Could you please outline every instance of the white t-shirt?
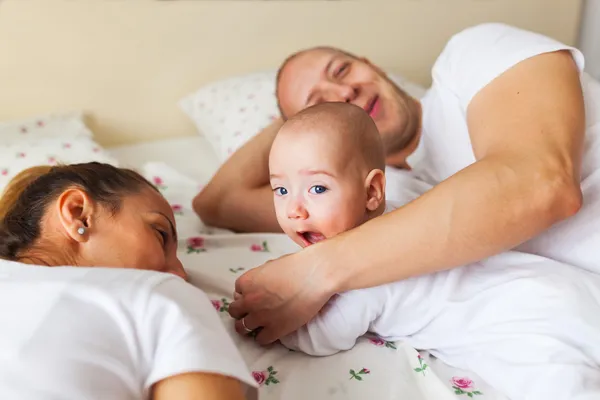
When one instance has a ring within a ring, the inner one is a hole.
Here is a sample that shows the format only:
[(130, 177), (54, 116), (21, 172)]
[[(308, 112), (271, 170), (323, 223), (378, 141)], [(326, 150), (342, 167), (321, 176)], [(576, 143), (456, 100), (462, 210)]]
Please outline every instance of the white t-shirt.
[[(584, 68), (584, 58), (580, 51), (545, 36), (498, 23), (487, 23), (467, 29), (453, 36), (435, 63), (432, 72), (433, 84), (422, 100), (423, 116), (422, 137), (416, 151), (407, 161), (418, 178), (434, 185), (448, 178), (476, 161), (469, 134), (466, 120), (467, 108), (472, 98), (483, 88), (501, 74), (522, 61), (540, 54), (562, 50), (570, 51), (580, 71)], [(557, 225), (547, 232), (519, 247), (518, 250), (540, 255), (596, 272), (600, 272), (596, 247), (600, 249), (600, 84), (583, 73), (581, 77), (586, 109), (586, 138), (582, 173), (583, 209), (574, 217)]]
[(242, 358), (206, 296), (202, 291), (173, 275), (149, 271), (107, 268), (41, 267), (0, 260), (0, 398), (25, 400), (138, 399), (148, 398), (153, 384), (168, 377), (189, 372), (213, 372), (237, 378), (247, 385), (250, 395), (254, 395), (256, 385)]

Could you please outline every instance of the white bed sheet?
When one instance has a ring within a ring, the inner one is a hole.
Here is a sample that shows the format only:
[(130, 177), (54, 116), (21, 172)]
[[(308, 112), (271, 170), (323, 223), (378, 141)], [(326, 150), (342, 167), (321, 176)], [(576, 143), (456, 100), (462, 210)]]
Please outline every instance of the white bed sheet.
[(199, 188), (208, 181), (218, 167), (218, 162), (212, 149), (203, 137), (192, 137), (110, 149), (123, 165), (139, 170), (149, 179), (159, 183), (159, 188), (174, 208), (180, 237), (179, 255), (191, 277), (192, 283), (206, 291), (238, 346), (256, 380), (261, 384), (260, 398), (271, 400), (339, 399), (354, 400), (372, 398), (380, 400), (404, 399), (419, 400), (436, 400), (470, 398), (489, 400), (502, 400), (506, 399), (471, 372), (460, 370), (447, 366), (425, 352), (419, 352), (401, 343), (388, 343), (376, 338), (364, 338), (350, 351), (324, 358), (315, 358), (287, 350), (278, 344), (265, 348), (258, 347), (250, 338), (241, 338), (233, 331), (233, 321), (226, 312), (233, 291), (235, 279), (245, 271), (266, 261), (296, 250), (296, 245), (284, 235), (262, 234), (239, 235), (221, 231), (215, 232), (202, 224), (191, 209), (191, 200)]
[(116, 159), (119, 160), (121, 166), (130, 168), (141, 169), (145, 163), (152, 162), (163, 162), (185, 175), (199, 182), (207, 182), (217, 170), (219, 166), (219, 161), (214, 151), (207, 140), (202, 136), (187, 137), (171, 139), (110, 148), (109, 150)]

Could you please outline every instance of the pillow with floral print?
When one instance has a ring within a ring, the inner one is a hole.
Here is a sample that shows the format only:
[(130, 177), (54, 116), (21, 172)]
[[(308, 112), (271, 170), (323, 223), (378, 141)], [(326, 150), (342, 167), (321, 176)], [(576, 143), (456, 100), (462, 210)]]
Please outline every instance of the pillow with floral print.
[(118, 165), (117, 161), (97, 143), (93, 140), (92, 133), (85, 125), (80, 113), (41, 116), (19, 121), (0, 122), (0, 194), (4, 189), (9, 181), (17, 174), (27, 168), (39, 165), (49, 165), (78, 163), (95, 161)]
[[(280, 115), (275, 96), (275, 83), (276, 71), (272, 70), (237, 76), (210, 83), (182, 99), (178, 104), (184, 113), (192, 120), (199, 132), (207, 138), (221, 162), (225, 161), (229, 156)], [(411, 82), (396, 74), (389, 74), (390, 78), (412, 95), (420, 98), (426, 92), (424, 88)]]
[(70, 113), (51, 114), (36, 116), (24, 119), (7, 121), (0, 121), (0, 146), (18, 143), (24, 140), (42, 137), (49, 138), (77, 138), (79, 137), (92, 138), (94, 134), (86, 127), (82, 113), (78, 112), (68, 112)]

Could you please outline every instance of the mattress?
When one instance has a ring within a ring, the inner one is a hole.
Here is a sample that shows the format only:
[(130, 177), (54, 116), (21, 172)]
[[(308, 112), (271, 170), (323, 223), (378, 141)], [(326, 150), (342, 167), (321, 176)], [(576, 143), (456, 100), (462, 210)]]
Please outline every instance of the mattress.
[(297, 246), (283, 234), (235, 234), (205, 226), (196, 216), (191, 208), (191, 201), (201, 186), (207, 182), (219, 166), (216, 156), (204, 138), (192, 137), (114, 148), (110, 151), (123, 165), (137, 169), (157, 185), (174, 210), (180, 238), (178, 254), (190, 276), (191, 283), (205, 291), (242, 354), (254, 377), (260, 386), (260, 398), (269, 400), (342, 399), (349, 400), (378, 399), (443, 400), (448, 399), (473, 398), (491, 400), (507, 400), (472, 372), (456, 369), (444, 364), (426, 352), (420, 352), (400, 342), (387, 342), (375, 336), (363, 337), (352, 350), (327, 357), (313, 357), (288, 350), (278, 343), (261, 348), (248, 337), (241, 337), (235, 333), (232, 319), (227, 312), (236, 278), (248, 270), (269, 260), (298, 250)]

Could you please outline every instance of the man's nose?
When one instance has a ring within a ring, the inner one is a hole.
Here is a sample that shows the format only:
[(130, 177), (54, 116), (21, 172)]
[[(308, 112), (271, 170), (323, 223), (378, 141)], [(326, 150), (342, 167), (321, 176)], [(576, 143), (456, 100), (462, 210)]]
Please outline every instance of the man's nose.
[(334, 83), (330, 88), (328, 101), (332, 101), (352, 103), (356, 98), (358, 94), (358, 90), (354, 87), (348, 84)]

